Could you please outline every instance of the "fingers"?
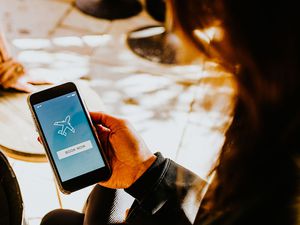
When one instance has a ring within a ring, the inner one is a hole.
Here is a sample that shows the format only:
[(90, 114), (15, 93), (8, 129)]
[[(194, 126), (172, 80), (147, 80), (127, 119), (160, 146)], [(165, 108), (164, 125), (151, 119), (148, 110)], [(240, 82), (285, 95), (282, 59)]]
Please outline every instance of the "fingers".
[(49, 84), (49, 85), (54, 83), (50, 81), (48, 81), (45, 79), (46, 80), (34, 79), (29, 79), (28, 78), (27, 83), (34, 85), (44, 85), (45, 83), (45, 85)]
[(3, 82), (1, 82), (1, 84), (5, 89), (14, 88), (13, 86), (18, 82), (19, 77), (15, 76), (11, 76), (11, 77)]
[(10, 79), (11, 80), (14, 79), (19, 76), (15, 73), (14, 72), (15, 68), (11, 65), (12, 66), (7, 66), (0, 68), (1, 80), (2, 85), (4, 86), (4, 84), (8, 83)]
[(2, 74), (10, 68), (12, 67), (14, 62), (12, 61), (14, 60), (9, 59), (11, 60), (3, 61), (5, 62), (0, 62), (0, 74)]
[(100, 112), (90, 112), (91, 117), (93, 121), (97, 124), (100, 124), (108, 128), (113, 131), (120, 127), (125, 125), (125, 121), (116, 117), (114, 117), (110, 115)]
[(113, 162), (111, 161), (114, 156), (113, 148), (111, 146), (110, 139), (109, 141), (110, 133), (111, 133), (109, 129), (102, 126), (102, 125), (98, 125), (96, 126), (97, 130), (97, 134), (103, 149), (105, 153), (108, 157), (110, 164)]
[(35, 91), (35, 89), (33, 85), (30, 84), (37, 84), (45, 83), (47, 82), (42, 82), (39, 80), (32, 80), (28, 75), (24, 77), (25, 73), (24, 67), (21, 64), (16, 61), (12, 59), (7, 60), (7, 61), (0, 63), (0, 84), (6, 89), (11, 88), (24, 92), (30, 92)]
[(12, 59), (9, 60), (0, 64), (0, 78), (1, 84), (4, 88), (8, 88), (10, 87), (17, 82), (17, 80), (21, 78), (25, 73), (24, 67), (19, 63), (15, 61)]
[(35, 85), (49, 84), (53, 84), (53, 78), (52, 80), (48, 77), (37, 76), (29, 74), (26, 74), (25, 78), (27, 83)]
[(103, 136), (103, 134), (107, 134), (107, 136), (110, 132), (110, 129), (107, 128), (101, 125), (96, 125), (96, 128), (99, 134), (100, 132)]
[(18, 80), (16, 83), (11, 85), (11, 89), (12, 88), (16, 90), (23, 92), (30, 93), (36, 90), (36, 89), (32, 84), (20, 82)]

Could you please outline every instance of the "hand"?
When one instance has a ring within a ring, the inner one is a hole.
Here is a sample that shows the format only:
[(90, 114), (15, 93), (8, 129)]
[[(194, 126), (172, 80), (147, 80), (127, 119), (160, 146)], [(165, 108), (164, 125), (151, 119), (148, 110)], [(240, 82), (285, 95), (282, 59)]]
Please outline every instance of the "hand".
[(12, 59), (9, 59), (4, 62), (0, 63), (0, 84), (3, 88), (7, 89), (12, 88), (19, 91), (27, 92), (31, 92), (35, 90), (35, 88), (32, 84), (49, 84), (50, 82), (43, 80), (35, 79), (28, 75), (25, 70), (23, 66), (19, 63)]
[(108, 181), (100, 182), (99, 184), (105, 187), (117, 189), (122, 189), (130, 187), (152, 164), (155, 160), (156, 156), (150, 152), (144, 142), (131, 125), (130, 123), (125, 120), (121, 119), (99, 112), (92, 112), (90, 114), (93, 121), (96, 125), (98, 136), (110, 162), (112, 174)]

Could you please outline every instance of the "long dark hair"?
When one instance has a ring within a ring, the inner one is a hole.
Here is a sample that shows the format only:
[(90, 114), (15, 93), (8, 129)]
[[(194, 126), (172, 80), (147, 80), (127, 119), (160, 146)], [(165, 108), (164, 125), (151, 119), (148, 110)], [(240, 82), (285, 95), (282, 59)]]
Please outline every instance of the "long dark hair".
[[(210, 188), (204, 203), (206, 209), (201, 216), (203, 220), (217, 221), (219, 217), (223, 224), (227, 224), (224, 220), (240, 224), (250, 224), (254, 221), (260, 224), (296, 224), (296, 204), (296, 198), (299, 192), (300, 112), (300, 35), (299, 28), (300, 14), (294, 1), (232, 0), (172, 0), (180, 27), (198, 49), (221, 62), (234, 73), (238, 86), (238, 93), (233, 122), (227, 132), (225, 142), (220, 154), (219, 160), (215, 168), (216, 176)], [(218, 49), (222, 54), (222, 46), (212, 41), (209, 45), (200, 41), (195, 35), (195, 29), (201, 30), (215, 23), (215, 21), (220, 21), (225, 33), (226, 52), (230, 49), (230, 54), (224, 54), (223, 58), (218, 55)]]

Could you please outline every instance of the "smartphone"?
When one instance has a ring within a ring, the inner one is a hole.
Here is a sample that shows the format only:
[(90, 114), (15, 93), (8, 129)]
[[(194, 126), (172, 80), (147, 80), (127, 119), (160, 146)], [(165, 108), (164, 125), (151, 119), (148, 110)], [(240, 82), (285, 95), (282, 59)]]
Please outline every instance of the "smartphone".
[(64, 193), (68, 194), (101, 181), (107, 180), (111, 174), (111, 170), (107, 159), (97, 135), (89, 114), (75, 84), (70, 82), (31, 94), (28, 98), (28, 104), (32, 114), (36, 127), (41, 139), (49, 160), (54, 171), (59, 188)]

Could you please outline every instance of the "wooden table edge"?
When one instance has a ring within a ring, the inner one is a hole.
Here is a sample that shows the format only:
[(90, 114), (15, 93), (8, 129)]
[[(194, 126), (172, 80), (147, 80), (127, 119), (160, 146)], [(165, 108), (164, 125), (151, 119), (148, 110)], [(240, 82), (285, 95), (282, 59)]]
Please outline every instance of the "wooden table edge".
[(0, 150), (2, 150), (5, 155), (11, 158), (22, 161), (29, 162), (40, 163), (47, 162), (48, 160), (46, 156), (46, 154), (30, 153), (22, 152), (15, 150), (10, 149), (1, 145), (0, 146)]

